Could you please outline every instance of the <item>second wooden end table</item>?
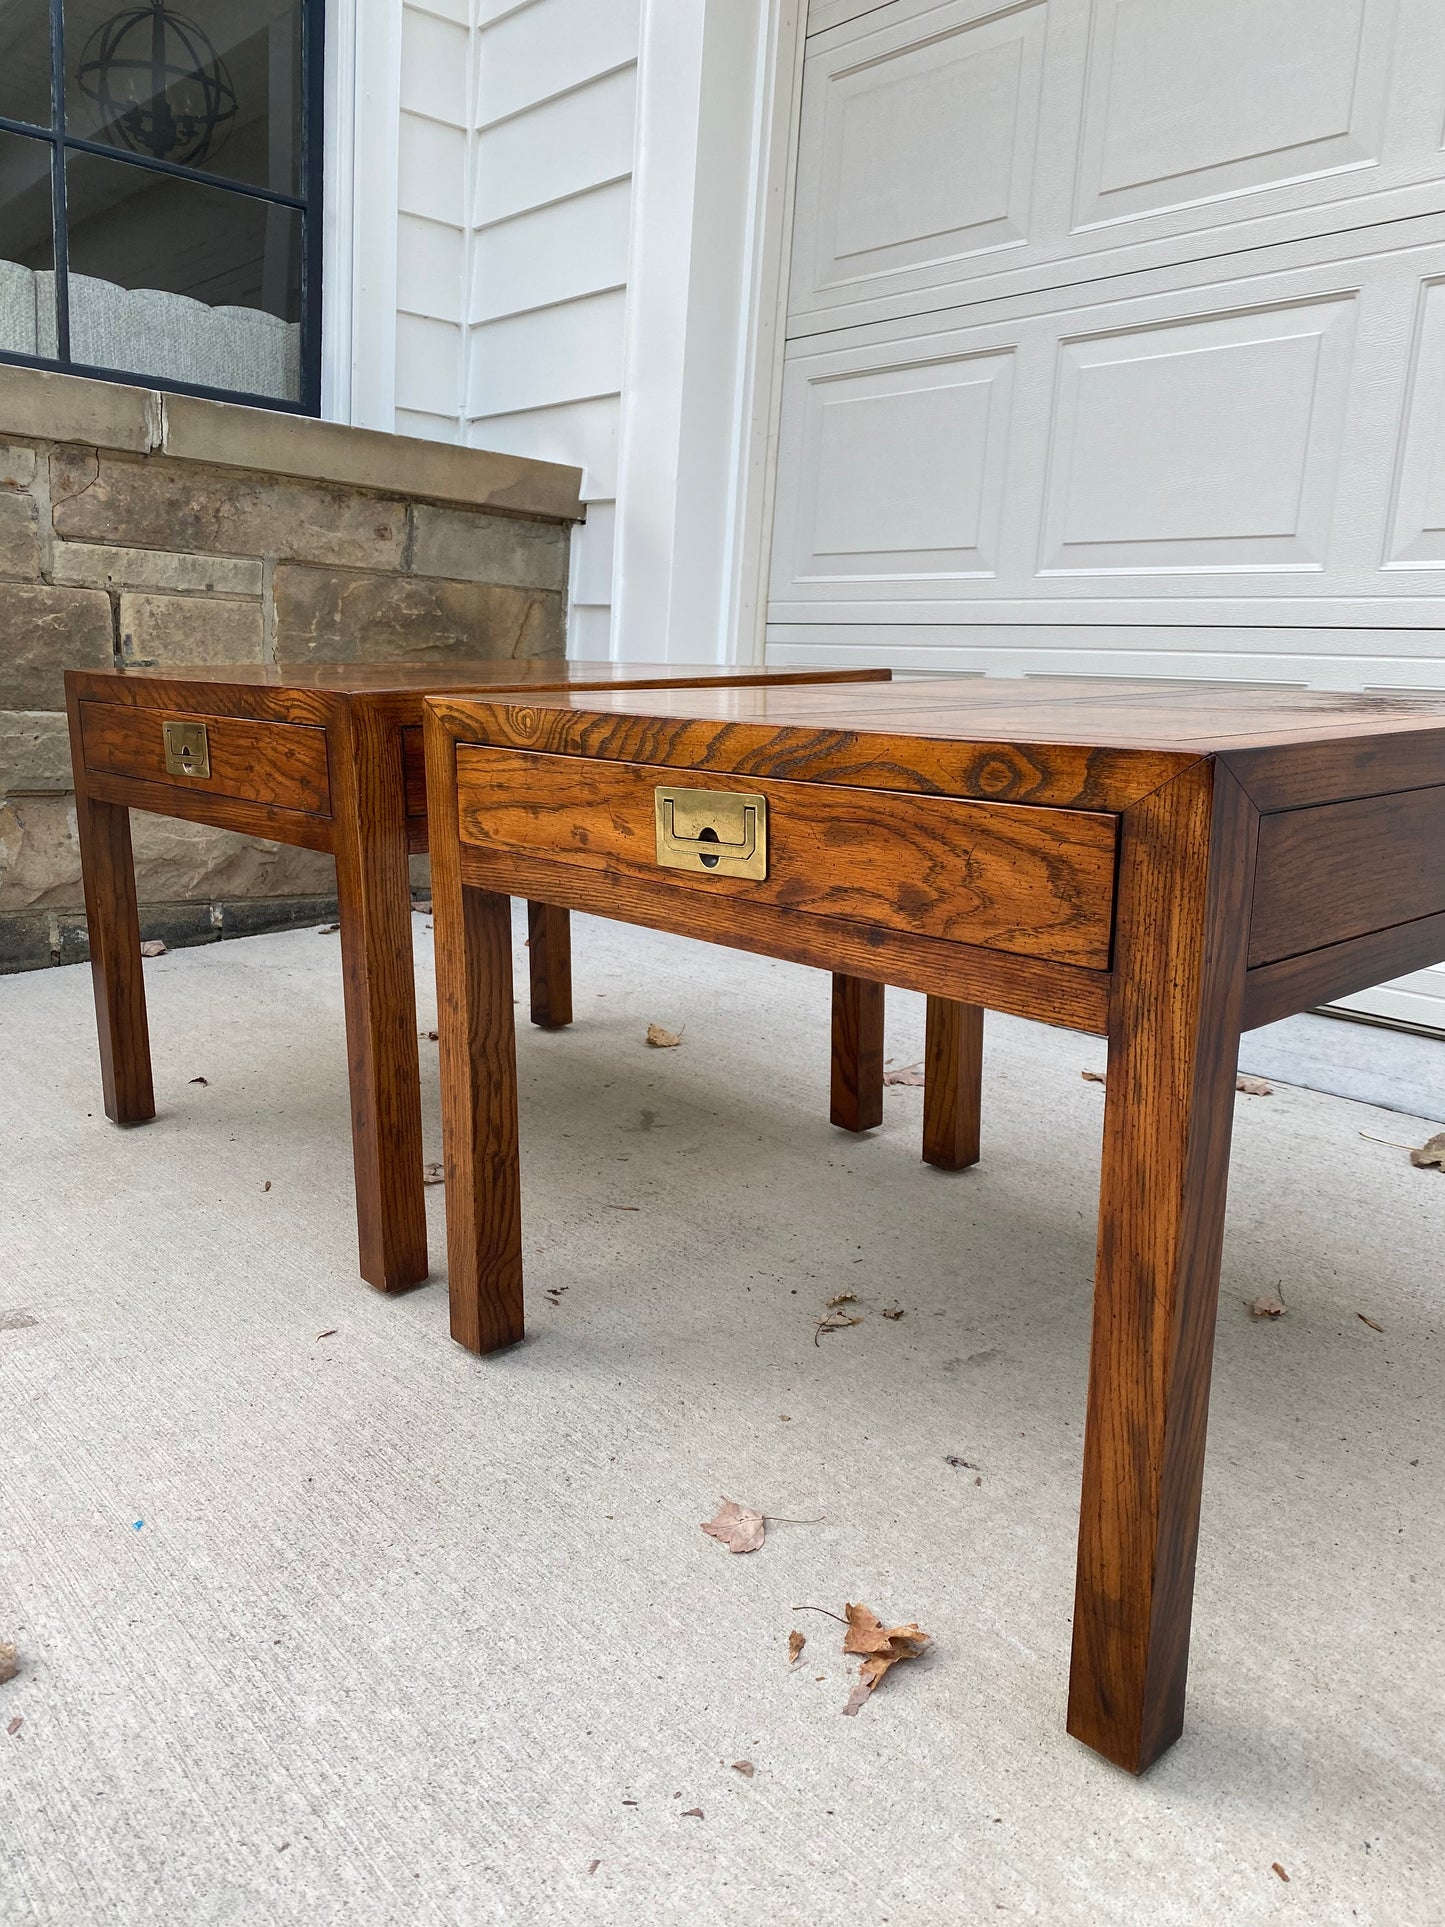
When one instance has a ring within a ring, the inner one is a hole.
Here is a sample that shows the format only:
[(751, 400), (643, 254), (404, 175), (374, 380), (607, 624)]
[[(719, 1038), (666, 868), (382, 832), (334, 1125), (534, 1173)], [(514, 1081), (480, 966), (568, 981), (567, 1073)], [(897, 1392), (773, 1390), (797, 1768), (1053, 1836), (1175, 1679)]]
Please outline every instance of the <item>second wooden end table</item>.
[[(179, 817), (334, 854), (336, 858), (361, 1274), (381, 1291), (407, 1290), (428, 1274), (420, 1090), (407, 856), (427, 850), (426, 788), (421, 739), (422, 698), (438, 691), (489, 693), (810, 681), (886, 681), (889, 672), (729, 670), (705, 666), (506, 660), (421, 664), (311, 664), (69, 672), (66, 678), (78, 823), (106, 1114), (121, 1125), (145, 1122), (155, 1111), (129, 810)], [(881, 1008), (873, 1010), (873, 986), (841, 982), (835, 1000), (835, 1121), (859, 1130), (874, 1122), (881, 1094)], [(533, 1022), (560, 1027), (572, 1019), (568, 912), (533, 901), (530, 911)]]

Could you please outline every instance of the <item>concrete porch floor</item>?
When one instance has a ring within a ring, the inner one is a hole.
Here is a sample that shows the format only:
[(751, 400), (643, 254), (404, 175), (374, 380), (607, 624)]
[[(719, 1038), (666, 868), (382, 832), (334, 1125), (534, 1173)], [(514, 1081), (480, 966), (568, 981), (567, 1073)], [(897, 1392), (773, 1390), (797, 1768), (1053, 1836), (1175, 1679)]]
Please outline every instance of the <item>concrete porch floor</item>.
[[(377, 1297), (355, 1277), (337, 937), (304, 931), (176, 953), (147, 965), (160, 1117), (122, 1132), (101, 1115), (87, 970), (0, 979), (0, 1364), (5, 1438), (0, 1637), (18, 1641), (22, 1672), (0, 1691), (0, 1918), (7, 1923), (953, 1923), (1436, 1923), (1445, 1917), (1444, 1178), (1358, 1133), (1418, 1143), (1437, 1125), (1290, 1087), (1239, 1101), (1185, 1739), (1139, 1783), (1108, 1767), (1063, 1733), (1102, 1094), (1102, 1043), (1005, 1019), (989, 1020), (983, 1165), (947, 1178), (918, 1164), (919, 1090), (890, 1088), (884, 1129), (855, 1143), (826, 1124), (827, 980), (798, 969), (579, 919), (575, 1028), (520, 1036), (530, 1342), (482, 1363), (447, 1340), (440, 1188), (429, 1193), (438, 1279), (401, 1301)], [(853, 1720), (839, 1626), (797, 1602), (840, 1610), (850, 1598), (934, 1633), (934, 1653), (897, 1671)], [(732, 1557), (698, 1530), (724, 1494), (788, 1518), (755, 1556)], [(891, 993), (889, 1055), (901, 1066), (922, 1054), (922, 999)], [(827, 1298), (856, 1291), (862, 1324), (814, 1343)], [(435, 1047), (424, 1045), (429, 1155), (438, 1155)], [(1278, 1287), (1289, 1315), (1257, 1325), (1242, 1302)], [(422, 1025), (434, 1009), (428, 940), (418, 944)], [(685, 1030), (679, 1050), (647, 1049), (648, 1021)]]

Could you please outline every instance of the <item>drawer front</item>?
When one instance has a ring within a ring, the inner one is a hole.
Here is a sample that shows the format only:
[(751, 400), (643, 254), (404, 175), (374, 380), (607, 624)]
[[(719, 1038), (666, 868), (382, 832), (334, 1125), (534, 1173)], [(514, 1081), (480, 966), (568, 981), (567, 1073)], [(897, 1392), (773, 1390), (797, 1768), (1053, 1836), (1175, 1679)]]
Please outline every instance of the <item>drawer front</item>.
[[(87, 770), (324, 816), (330, 810), (326, 731), (316, 727), (83, 701), (79, 709)], [(167, 724), (205, 725), (208, 774), (184, 774), (167, 767)]]
[[(456, 762), (461, 840), (478, 849), (665, 881), (677, 889), (745, 898), (791, 910), (1101, 969), (1109, 966), (1117, 819), (1110, 815), (803, 783), (718, 778), (714, 774), (459, 744)], [(657, 858), (657, 791), (686, 785), (764, 797), (767, 805), (767, 870), (762, 879), (665, 867)]]

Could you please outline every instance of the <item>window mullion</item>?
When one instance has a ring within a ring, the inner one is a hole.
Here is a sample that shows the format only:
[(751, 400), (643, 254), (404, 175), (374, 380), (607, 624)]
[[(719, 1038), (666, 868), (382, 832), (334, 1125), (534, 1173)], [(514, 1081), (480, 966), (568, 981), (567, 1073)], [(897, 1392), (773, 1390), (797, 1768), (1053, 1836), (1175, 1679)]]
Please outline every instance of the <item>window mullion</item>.
[(65, 102), (63, 0), (50, 0), (51, 52), (51, 90), (53, 247), (55, 283), (55, 313), (58, 360), (67, 367), (71, 360), (68, 272), (68, 228), (66, 204)]

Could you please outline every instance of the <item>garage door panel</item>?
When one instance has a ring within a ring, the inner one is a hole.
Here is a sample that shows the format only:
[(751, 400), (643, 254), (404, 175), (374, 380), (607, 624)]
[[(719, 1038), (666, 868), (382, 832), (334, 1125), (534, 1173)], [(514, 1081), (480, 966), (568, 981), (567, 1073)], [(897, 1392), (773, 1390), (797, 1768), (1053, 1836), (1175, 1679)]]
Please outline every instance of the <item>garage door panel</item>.
[[(1407, 568), (1385, 566), (1406, 511), (1430, 534), (1445, 517), (1445, 457), (1435, 478), (1439, 415), (1445, 406), (1445, 222), (1434, 222), (1431, 242), (1350, 261), (1261, 273), (1253, 255), (1213, 264), (1219, 280), (1182, 270), (1175, 288), (1081, 305), (1046, 296), (1013, 303), (997, 319), (931, 332), (933, 317), (789, 344), (784, 373), (770, 607), (772, 621), (877, 619), (884, 602), (912, 620), (956, 621), (963, 610), (1010, 602), (1057, 608), (1062, 622), (1094, 603), (1173, 609), (1178, 618), (1264, 623), (1439, 624), (1439, 609), (1420, 579), (1434, 549)], [(1421, 339), (1417, 441), (1432, 452), (1399, 462), (1412, 338)]]
[(907, 270), (957, 262), (974, 253), (1023, 244), (1027, 235), (1047, 4), (1036, 0), (1003, 15), (975, 0), (954, 0), (917, 20), (893, 21), (808, 64), (804, 111), (811, 135), (800, 158), (799, 197), (810, 203), (809, 246), (794, 257), (802, 284), (821, 291), (852, 288)]
[(1235, 312), (1062, 342), (1050, 450), (1041, 569), (1053, 572), (1324, 568), (1327, 560), (1340, 444), (1351, 377), (1355, 298), (1345, 294), (1320, 302)]
[(1426, 281), (1421, 290), (1408, 387), (1402, 417), (1400, 454), (1387, 549), (1390, 567), (1416, 570), (1445, 568), (1445, 279)]
[(1076, 210), (1077, 225), (1125, 219), (1378, 163), (1381, 159), (1397, 0), (1211, 0), (1208, 6), (1141, 0), (1099, 0), (1088, 80)]
[(1227, 248), (1270, 246), (1311, 225), (1344, 229), (1439, 207), (1445, 115), (1445, 9), (1435, 0), (1123, 0), (1036, 0), (994, 11), (972, 0), (897, 0), (809, 38), (805, 68), (789, 330), (796, 337), (850, 323), (1123, 273), (1165, 260), (1206, 259)]
[(931, 582), (996, 571), (1014, 357), (1006, 352), (922, 359), (868, 356), (839, 359), (800, 388), (786, 475), (789, 512), (779, 534), (778, 556), (789, 555), (793, 581), (818, 587), (853, 580), (895, 580), (906, 574)]

